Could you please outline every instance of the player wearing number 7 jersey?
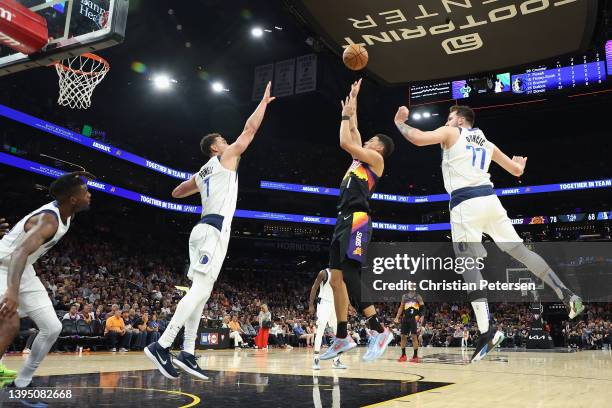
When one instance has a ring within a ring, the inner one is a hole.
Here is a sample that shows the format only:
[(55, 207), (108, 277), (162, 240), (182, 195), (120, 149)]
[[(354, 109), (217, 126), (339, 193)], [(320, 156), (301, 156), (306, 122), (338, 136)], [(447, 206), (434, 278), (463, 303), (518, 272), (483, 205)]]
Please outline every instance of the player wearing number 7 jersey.
[[(560, 280), (556, 274), (539, 255), (529, 250), (523, 243), (496, 194), (488, 172), (492, 160), (517, 178), (524, 173), (527, 157), (515, 156), (511, 159), (486, 138), (482, 130), (474, 127), (475, 112), (467, 106), (452, 106), (446, 125), (433, 131), (423, 132), (405, 123), (408, 119), (409, 110), (403, 106), (398, 109), (395, 118), (395, 123), (398, 129), (407, 140), (417, 146), (440, 144), (442, 149), (442, 169), (445, 188), (450, 195), (450, 212), (452, 236), (455, 252), (458, 257), (468, 257), (487, 256), (481, 244), (483, 232), (491, 236), (501, 249), (522, 263), (534, 274), (551, 287), (568, 308), (569, 317), (574, 318), (584, 310), (581, 298), (570, 291)], [(489, 328), (489, 314), (485, 291), (473, 291), (469, 295), (476, 317), (480, 335), (472, 361), (480, 360), (491, 350), (503, 340), (503, 334), (494, 328)], [(463, 277), (468, 282), (476, 282), (482, 279), (481, 271), (477, 268), (464, 272)]]
[[(176, 380), (179, 376), (173, 365), (194, 376), (204, 380), (208, 378), (199, 366), (194, 355), (196, 335), (205, 303), (209, 298), (225, 257), (230, 237), (231, 222), (235, 211), (238, 191), (238, 181), (237, 168), (241, 156), (251, 143), (264, 118), (267, 105), (276, 98), (270, 96), (271, 83), (268, 83), (260, 104), (246, 122), (243, 132), (230, 146), (220, 134), (213, 133), (204, 137), (200, 144), (202, 152), (209, 160), (197, 173), (174, 189), (172, 196), (180, 199), (200, 192), (202, 203), (202, 215), (200, 220), (192, 230), (189, 240), (189, 249), (190, 265), (187, 276), (193, 281), (191, 287), (177, 305), (176, 311), (162, 336), (143, 351), (165, 377)], [(169, 349), (183, 325), (185, 327), (183, 349), (176, 359), (172, 360)]]

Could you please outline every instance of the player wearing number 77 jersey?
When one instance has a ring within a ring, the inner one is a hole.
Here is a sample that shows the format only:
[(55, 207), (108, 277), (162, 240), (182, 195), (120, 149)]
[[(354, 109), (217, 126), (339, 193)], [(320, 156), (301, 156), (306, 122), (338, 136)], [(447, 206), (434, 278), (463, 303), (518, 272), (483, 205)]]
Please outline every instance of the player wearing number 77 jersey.
[[(187, 277), (193, 281), (191, 287), (177, 305), (176, 311), (166, 329), (158, 341), (150, 344), (144, 351), (146, 355), (166, 378), (175, 379), (179, 376), (173, 364), (182, 370), (203, 380), (208, 379), (198, 364), (194, 355), (196, 335), (205, 303), (208, 301), (226, 255), (231, 229), (231, 222), (235, 211), (238, 191), (238, 180), (237, 169), (240, 158), (252, 141), (263, 120), (267, 105), (276, 98), (270, 96), (271, 83), (268, 83), (262, 99), (255, 111), (246, 122), (243, 132), (230, 146), (220, 134), (214, 133), (205, 136), (200, 143), (201, 151), (209, 160), (197, 173), (174, 189), (172, 196), (178, 199), (200, 193), (202, 201), (202, 215), (200, 220), (192, 230), (189, 240), (189, 250), (190, 264)], [(169, 350), (182, 326), (185, 327), (183, 349), (176, 359), (172, 359)]]
[[(527, 157), (515, 156), (511, 159), (486, 138), (482, 130), (474, 127), (475, 112), (467, 106), (452, 106), (446, 125), (433, 131), (423, 132), (405, 123), (410, 115), (408, 109), (403, 106), (398, 109), (395, 118), (395, 123), (398, 129), (407, 140), (417, 146), (440, 144), (442, 149), (442, 169), (445, 188), (450, 195), (450, 212), (452, 236), (455, 252), (458, 257), (483, 257), (487, 255), (481, 244), (483, 232), (491, 236), (500, 249), (519, 261), (554, 290), (558, 297), (566, 304), (570, 319), (574, 318), (584, 310), (581, 298), (570, 291), (560, 280), (556, 274), (539, 255), (529, 250), (523, 243), (496, 194), (488, 172), (489, 166), (492, 160), (517, 178), (523, 174), (527, 161)], [(493, 328), (489, 328), (489, 318), (488, 305), (485, 291), (473, 291), (469, 295), (481, 334), (472, 361), (480, 360), (492, 349), (503, 340), (503, 334)], [(475, 283), (481, 280), (482, 276), (478, 268), (464, 272), (463, 277), (466, 282)]]

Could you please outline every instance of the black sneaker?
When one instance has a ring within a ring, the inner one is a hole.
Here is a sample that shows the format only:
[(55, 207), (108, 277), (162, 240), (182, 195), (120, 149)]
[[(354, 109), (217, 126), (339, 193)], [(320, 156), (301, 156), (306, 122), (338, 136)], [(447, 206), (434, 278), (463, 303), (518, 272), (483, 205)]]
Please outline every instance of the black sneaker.
[(172, 364), (172, 359), (170, 354), (169, 349), (164, 348), (156, 342), (154, 342), (147, 346), (144, 350), (145, 355), (151, 360), (159, 371), (167, 378), (171, 379), (175, 379), (179, 378), (179, 374), (176, 370)]
[(173, 364), (184, 371), (200, 379), (205, 380), (209, 379), (204, 372), (199, 366), (194, 355), (191, 354), (184, 351), (181, 351), (176, 359), (173, 360)]
[(488, 328), (490, 329), (485, 333), (480, 334), (478, 338), (476, 348), (471, 358), (471, 362), (482, 360), (485, 356), (504, 340), (504, 334), (500, 331), (496, 330), (492, 328)]

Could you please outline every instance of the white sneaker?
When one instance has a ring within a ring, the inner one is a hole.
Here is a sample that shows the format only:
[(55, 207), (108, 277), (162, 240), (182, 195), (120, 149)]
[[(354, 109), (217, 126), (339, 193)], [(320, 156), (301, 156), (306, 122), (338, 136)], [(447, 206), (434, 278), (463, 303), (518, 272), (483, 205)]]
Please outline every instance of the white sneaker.
[(287, 344), (286, 348), (289, 350), (292, 350), (294, 348), (292, 346)]
[(315, 358), (313, 361), (312, 369), (317, 371), (320, 370), (319, 359), (320, 358)]
[(112, 352), (116, 352), (118, 350), (116, 348), (112, 348), (110, 351)]
[(123, 347), (119, 349), (119, 352), (128, 352), (129, 350), (125, 348), (123, 348)]
[(332, 368), (337, 369), (347, 369), (347, 366), (343, 364), (340, 360), (333, 361)]
[(30, 354), (31, 352), (32, 351), (28, 348), (26, 348), (21, 352), (24, 354)]

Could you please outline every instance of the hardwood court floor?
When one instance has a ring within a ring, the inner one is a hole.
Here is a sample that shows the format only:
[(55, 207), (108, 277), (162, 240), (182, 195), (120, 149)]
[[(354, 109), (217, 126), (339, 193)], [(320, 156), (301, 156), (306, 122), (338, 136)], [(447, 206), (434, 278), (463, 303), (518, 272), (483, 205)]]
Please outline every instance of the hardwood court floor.
[[(73, 398), (61, 400), (46, 400), (50, 407), (87, 406), (218, 407), (390, 407), (469, 407), (574, 408), (612, 407), (612, 354), (608, 351), (586, 351), (574, 353), (497, 351), (489, 355), (485, 361), (467, 365), (468, 354), (456, 349), (428, 348), (420, 350), (424, 360), (421, 364), (398, 363), (399, 348), (393, 347), (380, 360), (364, 364), (360, 359), (366, 349), (359, 348), (342, 357), (342, 361), (349, 366), (348, 370), (331, 369), (331, 362), (321, 362), (321, 371), (312, 372), (312, 349), (275, 350), (201, 351), (200, 365), (210, 370), (210, 381), (201, 381), (185, 375), (173, 382), (158, 374), (141, 352), (115, 353), (51, 354), (38, 370), (37, 385), (72, 390)], [(17, 355), (5, 357), (5, 365), (16, 370), (25, 357)], [(0, 406), (21, 406), (4, 391)]]

